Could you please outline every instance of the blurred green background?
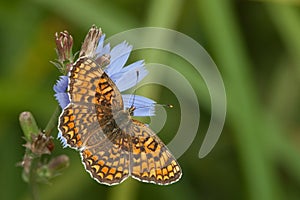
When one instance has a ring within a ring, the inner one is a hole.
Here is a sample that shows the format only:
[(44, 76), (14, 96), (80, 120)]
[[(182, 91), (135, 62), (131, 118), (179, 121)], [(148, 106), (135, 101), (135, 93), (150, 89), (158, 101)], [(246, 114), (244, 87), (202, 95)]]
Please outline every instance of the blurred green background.
[[(0, 90), (1, 94), (0, 103), (0, 153), (1, 157), (0, 174), (0, 199), (31, 199), (27, 184), (21, 178), (22, 169), (16, 166), (17, 162), (21, 161), (24, 153), (22, 134), (18, 120), (19, 113), (26, 110), (33, 112), (40, 127), (44, 129), (57, 104), (54, 99), (52, 87), (60, 73), (49, 61), (56, 59), (54, 37), (55, 32), (67, 30), (71, 33), (75, 41), (74, 51), (78, 51), (86, 33), (93, 23), (102, 28), (107, 36), (133, 28), (148, 26), (154, 26), (170, 28), (188, 35), (204, 46), (216, 63), (223, 77), (227, 93), (228, 109), (225, 126), (219, 142), (210, 154), (202, 159), (198, 159), (198, 152), (210, 120), (210, 103), (201, 99), (207, 98), (207, 91), (198, 88), (197, 82), (202, 80), (195, 79), (193, 71), (187, 70), (183, 73), (192, 83), (198, 96), (201, 110), (201, 120), (197, 136), (189, 149), (178, 160), (183, 170), (184, 175), (178, 183), (167, 186), (140, 183), (134, 180), (128, 180), (120, 185), (109, 187), (99, 184), (90, 178), (83, 168), (78, 153), (70, 149), (63, 149), (57, 140), (54, 155), (64, 153), (70, 157), (70, 167), (48, 184), (41, 185), (39, 193), (41, 199), (180, 199), (300, 199), (300, 117), (299, 113), (300, 87), (300, 0), (266, 0), (262, 1), (232, 0), (151, 0), (143, 1), (133, 0), (127, 1), (115, 0), (111, 1), (81, 0), (68, 1), (64, 0), (14, 0), (0, 2)], [(175, 108), (168, 111), (169, 116), (166, 126), (160, 134), (163, 141), (168, 142), (176, 133), (180, 120), (175, 97), (171, 92), (156, 86), (144, 87), (143, 91), (158, 102), (175, 104)], [(171, 54), (161, 52), (149, 56), (153, 51), (143, 53), (147, 62), (158, 62), (171, 66), (175, 63)], [(130, 61), (144, 58), (138, 54), (134, 54)], [(179, 68), (188, 69), (185, 62), (178, 62), (183, 64)], [(147, 88), (155, 92), (146, 92)], [(52, 134), (56, 137), (56, 131)]]

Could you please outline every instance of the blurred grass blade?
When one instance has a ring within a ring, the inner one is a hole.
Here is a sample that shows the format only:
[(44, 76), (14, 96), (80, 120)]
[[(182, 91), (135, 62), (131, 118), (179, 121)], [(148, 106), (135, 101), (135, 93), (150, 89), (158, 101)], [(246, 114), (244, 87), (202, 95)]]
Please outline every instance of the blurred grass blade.
[(237, 150), (240, 155), (240, 159), (248, 190), (251, 199), (275, 199), (282, 195), (272, 167), (272, 163), (266, 157), (263, 146), (266, 129), (263, 123), (264, 119), (262, 113), (262, 108), (258, 101), (258, 98), (252, 81), (251, 63), (247, 57), (244, 45), (235, 19), (232, 1), (217, 0), (203, 1), (198, 0), (198, 4), (200, 19), (203, 23), (205, 34), (211, 45), (217, 65), (221, 68), (227, 89), (228, 103), (228, 115), (227, 122), (230, 122), (234, 130), (237, 143)]
[(50, 1), (46, 0), (32, 0), (35, 2), (49, 10), (53, 11), (64, 17), (75, 24), (80, 26), (87, 30), (93, 24), (103, 27), (103, 31), (104, 31), (108, 34), (116, 33), (138, 26), (138, 21), (127, 12), (125, 12), (121, 9), (118, 9), (112, 4), (107, 1), (101, 1), (101, 3), (92, 2), (81, 0), (72, 1), (66, 0), (54, 0)]

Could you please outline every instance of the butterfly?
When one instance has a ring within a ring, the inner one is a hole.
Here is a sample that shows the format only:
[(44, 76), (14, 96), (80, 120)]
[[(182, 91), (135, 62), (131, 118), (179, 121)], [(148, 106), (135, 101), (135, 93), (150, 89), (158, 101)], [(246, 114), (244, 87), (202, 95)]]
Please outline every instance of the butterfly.
[(63, 110), (59, 118), (58, 128), (68, 145), (80, 152), (81, 158), (86, 171), (90, 174), (92, 178), (102, 184), (111, 185), (119, 184), (130, 176), (140, 181), (162, 185), (170, 184), (179, 180), (182, 175), (182, 171), (178, 163), (166, 146), (152, 130), (146, 125), (136, 120), (131, 118), (134, 107), (127, 109), (124, 108), (123, 100), (120, 92), (115, 84), (97, 63), (93, 58), (83, 56), (78, 59), (71, 68), (68, 75), (69, 79), (68, 92), (70, 103)]

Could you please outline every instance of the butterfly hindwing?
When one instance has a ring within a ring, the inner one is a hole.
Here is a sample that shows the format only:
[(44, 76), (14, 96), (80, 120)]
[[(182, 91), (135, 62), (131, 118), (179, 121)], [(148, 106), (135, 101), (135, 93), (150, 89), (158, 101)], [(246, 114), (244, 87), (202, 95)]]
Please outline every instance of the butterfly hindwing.
[(179, 165), (174, 157), (170, 152), (166, 146), (152, 130), (139, 121), (133, 120), (131, 131), (132, 150), (131, 157), (131, 174), (133, 178), (146, 182), (149, 182), (164, 185), (170, 184), (175, 182), (180, 179), (182, 173)]
[(67, 145), (71, 147), (76, 149), (80, 149), (85, 142), (90, 135), (95, 133), (93, 130), (100, 130), (97, 134), (100, 136), (103, 136), (103, 132), (99, 129), (99, 124), (97, 116), (95, 112), (95, 108), (90, 106), (85, 105), (81, 105), (70, 103), (63, 111), (59, 118), (59, 123), (58, 127), (62, 135), (66, 140)]
[(126, 179), (130, 175), (129, 166), (130, 157), (129, 144), (129, 138), (120, 131), (112, 133), (106, 135), (106, 139), (103, 139), (97, 143), (84, 149), (81, 153), (82, 160), (85, 168), (95, 180), (101, 183), (108, 185), (112, 185), (120, 183)]

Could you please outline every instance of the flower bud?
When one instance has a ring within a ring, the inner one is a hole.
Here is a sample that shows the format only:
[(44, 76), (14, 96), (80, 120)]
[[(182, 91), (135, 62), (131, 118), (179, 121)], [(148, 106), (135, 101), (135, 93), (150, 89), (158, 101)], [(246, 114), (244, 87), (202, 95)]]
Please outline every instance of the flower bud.
[(60, 155), (50, 160), (50, 163), (49, 161), (48, 166), (49, 172), (51, 172), (51, 174), (55, 174), (68, 167), (69, 165), (69, 160), (68, 156), (64, 155)]
[(55, 65), (63, 72), (66, 73), (69, 69), (72, 64), (73, 60), (72, 48), (73, 46), (73, 39), (71, 35), (66, 31), (58, 33), (55, 34), (56, 50), (58, 55), (58, 59), (59, 65)]
[(20, 124), (24, 134), (26, 141), (32, 141), (32, 137), (38, 135), (40, 131), (33, 116), (30, 112), (22, 112), (19, 117)]

